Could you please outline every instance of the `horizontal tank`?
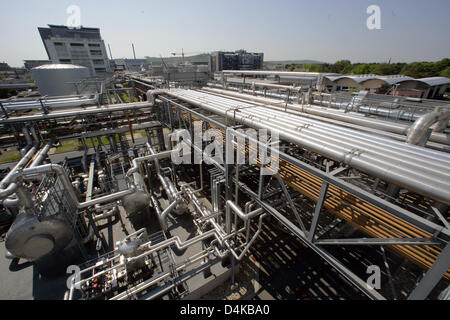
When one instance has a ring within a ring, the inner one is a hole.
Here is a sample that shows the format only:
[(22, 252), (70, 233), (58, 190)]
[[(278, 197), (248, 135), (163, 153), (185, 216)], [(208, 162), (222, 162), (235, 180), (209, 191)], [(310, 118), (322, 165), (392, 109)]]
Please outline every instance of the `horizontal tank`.
[(35, 82), (41, 95), (46, 96), (58, 96), (78, 94), (77, 91), (77, 87), (75, 83), (89, 77), (89, 71), (86, 67), (68, 64), (50, 64), (36, 67), (31, 70)]
[(37, 260), (51, 253), (56, 253), (66, 247), (72, 239), (74, 235), (70, 227), (62, 218), (50, 217), (39, 218), (35, 215), (24, 212), (18, 215), (8, 232), (5, 239), (5, 246), (7, 250), (17, 257), (33, 261)]

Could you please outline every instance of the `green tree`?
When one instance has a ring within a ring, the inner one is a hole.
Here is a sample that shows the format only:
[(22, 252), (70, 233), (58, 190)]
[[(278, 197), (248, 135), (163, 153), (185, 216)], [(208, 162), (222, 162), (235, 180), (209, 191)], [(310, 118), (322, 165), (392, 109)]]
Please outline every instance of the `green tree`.
[(450, 78), (450, 66), (441, 71), (439, 75), (443, 77), (445, 77)]
[(449, 58), (445, 58), (441, 60), (434, 63), (434, 67), (436, 74), (439, 74), (445, 70), (449, 67), (450, 67), (450, 60)]
[(319, 72), (319, 66), (313, 63), (309, 63), (311, 64), (305, 64), (303, 65), (303, 69), (307, 70), (305, 71), (314, 72)]
[(419, 78), (436, 76), (435, 65), (434, 63), (430, 62), (414, 62), (407, 65), (405, 65), (401, 71), (402, 74), (415, 78)]
[(331, 65), (327, 63), (325, 64), (323, 64), (319, 66), (319, 72), (327, 73), (332, 72), (332, 65)]
[(344, 69), (349, 68), (347, 67), (351, 66), (351, 61), (347, 60), (339, 60), (341, 61), (337, 61), (334, 65), (332, 65), (331, 69), (332, 71), (330, 72), (339, 73), (343, 73)]
[(384, 63), (380, 63), (372, 65), (371, 69), (371, 73), (373, 73), (379, 75), (393, 75), (398, 74), (402, 71), (400, 67), (396, 64)]
[(360, 63), (362, 64), (357, 64), (353, 65), (352, 72), (350, 73), (355, 74), (370, 74), (371, 72), (371, 65), (366, 63)]

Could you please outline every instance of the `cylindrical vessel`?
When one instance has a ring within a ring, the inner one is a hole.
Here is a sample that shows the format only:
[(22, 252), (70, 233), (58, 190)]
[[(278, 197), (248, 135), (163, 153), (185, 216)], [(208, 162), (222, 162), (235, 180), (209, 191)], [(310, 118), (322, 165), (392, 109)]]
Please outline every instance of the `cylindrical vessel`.
[(77, 85), (80, 81), (89, 77), (89, 71), (86, 67), (68, 64), (51, 64), (47, 65), (43, 65), (32, 69), (31, 72), (39, 91), (42, 96), (59, 96), (77, 94)]

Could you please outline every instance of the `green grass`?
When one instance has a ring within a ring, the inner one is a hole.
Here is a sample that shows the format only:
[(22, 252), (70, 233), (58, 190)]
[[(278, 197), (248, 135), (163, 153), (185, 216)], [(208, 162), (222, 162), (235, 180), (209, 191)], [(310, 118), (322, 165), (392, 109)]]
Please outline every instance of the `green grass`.
[[(83, 148), (82, 144), (80, 143), (78, 139), (72, 139), (64, 141), (63, 141), (60, 146), (56, 149), (55, 154), (73, 151), (78, 150), (82, 150)], [(93, 147), (92, 142), (90, 138), (86, 139), (85, 138), (85, 142), (88, 149)], [(110, 144), (109, 140), (105, 137), (101, 137), (101, 141), (103, 145), (108, 145)], [(93, 138), (94, 142), (97, 147), (98, 144), (98, 138)], [(118, 137), (116, 139), (118, 142)]]
[(81, 145), (79, 144), (78, 139), (72, 139), (70, 140), (66, 140), (61, 143), (61, 146), (56, 149), (55, 154), (73, 151), (81, 149)]
[[(62, 142), (60, 146), (56, 149), (55, 154), (79, 150), (83, 150), (83, 146), (78, 139), (69, 139), (71, 140), (66, 140)], [(92, 140), (86, 137), (85, 142), (87, 148), (93, 148)], [(109, 145), (110, 143), (109, 139), (105, 136), (101, 137), (101, 141), (103, 145)], [(143, 137), (147, 136), (145, 130), (139, 130), (134, 132), (135, 136), (138, 132)], [(94, 137), (93, 139), (96, 146), (98, 146), (98, 138)], [(120, 142), (118, 134), (115, 137), (116, 142)], [(3, 154), (0, 157), (0, 162), (10, 162), (8, 161), (2, 161)], [(20, 158), (19, 151), (17, 151), (18, 160)], [(131, 135), (128, 131), (126, 134)], [(14, 161), (13, 159), (9, 161)]]
[[(109, 145), (110, 143), (109, 139), (106, 137), (102, 136), (101, 139), (101, 143), (104, 145)], [(92, 142), (90, 138), (86, 139), (85, 140), (85, 141), (87, 148), (91, 148), (93, 147)], [(98, 138), (94, 137), (93, 140), (96, 146), (98, 145)], [(116, 141), (118, 141), (118, 138), (116, 138)]]
[(145, 129), (140, 130), (134, 131), (134, 133), (138, 133), (141, 134), (142, 137), (146, 137), (146, 133)]
[(135, 97), (132, 99), (131, 100), (130, 95), (123, 93), (121, 94), (120, 95), (121, 100), (122, 98), (123, 103), (137, 102), (139, 101), (137, 97)]
[(0, 163), (4, 163), (13, 162), (17, 161), (21, 159), (20, 152), (17, 150), (9, 150), (7, 151), (3, 151), (1, 155), (0, 156)]

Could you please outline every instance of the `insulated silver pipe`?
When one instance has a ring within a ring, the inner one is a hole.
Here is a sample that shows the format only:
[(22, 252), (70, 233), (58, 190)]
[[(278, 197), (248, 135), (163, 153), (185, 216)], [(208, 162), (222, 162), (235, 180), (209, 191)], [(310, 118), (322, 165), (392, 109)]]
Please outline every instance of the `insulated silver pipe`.
[(307, 77), (318, 77), (320, 76), (329, 74), (330, 73), (325, 74), (314, 72), (301, 72), (279, 71), (274, 71), (242, 70), (223, 70), (222, 73), (225, 74), (249, 75), (263, 75), (268, 76), (266, 75), (282, 76), (286, 76)]
[(167, 231), (168, 227), (167, 222), (167, 218), (169, 214), (177, 205), (181, 199), (182, 198), (179, 198), (170, 203), (170, 205), (163, 210), (159, 216), (158, 214), (158, 219), (163, 230), (166, 231)]
[[(171, 182), (171, 181), (167, 179), (161, 174), (160, 170), (159, 159), (156, 157), (152, 160), (154, 160), (156, 172), (162, 186), (168, 196), (170, 202), (176, 201), (178, 192)], [(148, 142), (146, 145), (151, 155), (156, 156), (156, 152), (155, 152)]]
[[(386, 153), (386, 149), (390, 149), (394, 153), (410, 158), (412, 164), (417, 164), (419, 160), (418, 156), (427, 158), (422, 165), (430, 167), (436, 165), (440, 170), (447, 169), (450, 164), (450, 160), (446, 154), (444, 158), (442, 153), (431, 150), (420, 148), (411, 148), (402, 143), (374, 135), (361, 132), (326, 123), (322, 121), (312, 120), (299, 115), (290, 115), (283, 111), (275, 110), (268, 110), (267, 106), (254, 106), (247, 104), (239, 112), (251, 115), (258, 115), (264, 118), (280, 125), (284, 128), (286, 125), (296, 131), (301, 130), (302, 132), (309, 131), (313, 131), (317, 134), (322, 134), (328, 137), (335, 136), (340, 143), (346, 141), (354, 146), (358, 145), (362, 147), (369, 148), (373, 153), (377, 148), (384, 156)], [(229, 104), (229, 100), (223, 99), (218, 97)]]
[(143, 161), (151, 161), (157, 159), (161, 159), (170, 157), (172, 153), (172, 149), (168, 151), (164, 151), (156, 154), (153, 154), (141, 157), (135, 158), (132, 161), (133, 167), (130, 168), (126, 174), (129, 178), (134, 172), (138, 171), (139, 167), (139, 163)]
[(24, 148), (20, 150), (20, 155), (23, 157), (30, 148), (31, 148), (32, 144), (32, 140), (31, 138), (27, 127), (23, 127), (22, 132), (23, 130), (23, 134), (27, 143), (27, 144)]
[[(402, 110), (398, 110), (390, 108), (386, 108), (379, 106), (375, 107), (369, 106), (359, 103), (354, 103), (351, 101), (342, 103), (333, 101), (331, 99), (331, 94), (320, 93), (319, 97), (326, 96), (330, 97), (328, 100), (321, 99), (317, 99), (317, 94), (314, 93), (312, 102), (317, 105), (344, 111), (347, 115), (350, 112), (355, 112), (355, 114), (365, 114), (376, 115), (396, 120), (400, 119), (408, 121), (416, 121), (421, 115), (413, 112), (409, 112)], [(278, 99), (285, 100), (287, 96), (275, 93), (270, 93), (242, 88), (239, 89), (235, 87), (226, 87), (227, 90), (231, 90), (243, 92), (254, 95), (263, 95), (264, 97), (269, 96)], [(441, 125), (433, 130), (433, 139), (443, 139), (446, 137), (444, 136), (436, 134), (442, 132), (448, 126), (450, 126), (450, 121), (442, 121)], [(212, 87), (224, 88), (224, 86), (216, 83), (208, 83), (207, 86)]]
[[(280, 137), (287, 141), (301, 145), (313, 151), (326, 156), (330, 158), (347, 164), (360, 170), (381, 178), (386, 181), (402, 186), (410, 190), (424, 195), (445, 203), (450, 203), (450, 183), (445, 179), (446, 173), (437, 176), (425, 168), (416, 173), (413, 169), (404, 168), (407, 163), (399, 156), (396, 161), (387, 161), (371, 153), (369, 149), (363, 152), (355, 151), (347, 151), (326, 139), (314, 139), (309, 135), (297, 133), (295, 134), (289, 132), (284, 128), (280, 129), (273, 124), (267, 123), (256, 117), (249, 117), (243, 116), (241, 112), (232, 113), (237, 104), (230, 100), (228, 107), (223, 107), (213, 106), (210, 102), (215, 100), (207, 95), (201, 95), (196, 98), (185, 97), (185, 92), (191, 94), (193, 91), (185, 90), (168, 90), (165, 94), (178, 98), (194, 105), (215, 113), (221, 114), (229, 119), (235, 118), (242, 123), (251, 127), (270, 129), (279, 134)], [(448, 155), (442, 154), (443, 158)]]
[(231, 212), (233, 212), (243, 220), (246, 221), (250, 219), (263, 212), (263, 208), (259, 208), (248, 213), (244, 213), (233, 201), (229, 200), (226, 203), (226, 218), (225, 220), (226, 226), (225, 230), (227, 234), (231, 233)]
[(2, 189), (6, 187), (11, 181), (11, 179), (14, 173), (21, 169), (25, 167), (25, 166), (36, 152), (38, 150), (38, 146), (34, 146), (29, 150), (25, 156), (20, 159), (20, 160), (3, 179), (0, 183), (0, 188)]
[(119, 209), (117, 208), (119, 207), (115, 206), (113, 208), (104, 212), (104, 213), (93, 215), (93, 219), (94, 221), (98, 221), (103, 219), (108, 218), (117, 214)]
[[(312, 101), (316, 104), (321, 105), (326, 107), (328, 106), (337, 109), (349, 111), (354, 111), (358, 113), (361, 113), (380, 116), (396, 120), (400, 119), (407, 121), (415, 121), (421, 117), (421, 115), (413, 112), (409, 112), (402, 110), (393, 109), (381, 107), (380, 106), (374, 107), (365, 105), (362, 103), (343, 102), (341, 103), (338, 102), (315, 99)], [(444, 124), (446, 128), (450, 124), (447, 119)], [(436, 130), (434, 132), (440, 132), (442, 131)]]
[(443, 122), (447, 123), (450, 116), (450, 110), (448, 111), (434, 112), (426, 114), (422, 116), (417, 120), (414, 123), (409, 129), (407, 143), (423, 146), (425, 145), (431, 132), (431, 126), (438, 122)]
[[(438, 174), (442, 174), (443, 170), (447, 171), (447, 169), (450, 164), (450, 159), (447, 154), (443, 154), (437, 151), (420, 148), (411, 148), (407, 145), (381, 137), (358, 132), (354, 130), (348, 129), (326, 124), (322, 122), (307, 119), (297, 116), (289, 116), (284, 112), (273, 110), (269, 110), (265, 107), (254, 106), (250, 105), (240, 105), (239, 113), (248, 115), (248, 117), (253, 119), (255, 115), (259, 115), (259, 119), (265, 119), (271, 122), (267, 124), (278, 124), (278, 128), (285, 130), (291, 130), (293, 134), (298, 134), (298, 132), (312, 134), (322, 134), (322, 137), (329, 140), (334, 136), (337, 140), (338, 144), (344, 146), (345, 142), (350, 143), (348, 151), (358, 146), (362, 148), (369, 148), (374, 154), (379, 150), (378, 154), (389, 158), (390, 154), (396, 155), (400, 155), (404, 158), (410, 158), (409, 164), (413, 166), (420, 162), (421, 157), (425, 157), (423, 164), (419, 165), (419, 169), (423, 166), (432, 167), (436, 166)], [(392, 152), (386, 155), (388, 149)], [(190, 95), (185, 95), (195, 98), (197, 97)], [(228, 106), (230, 102), (228, 99)]]
[[(219, 93), (232, 97), (241, 98), (252, 101), (265, 104), (271, 104), (279, 107), (281, 106), (285, 106), (290, 109), (308, 113), (315, 115), (329, 118), (372, 128), (404, 135), (408, 133), (409, 126), (404, 124), (388, 122), (383, 120), (366, 118), (359, 115), (353, 115), (335, 110), (327, 109), (311, 105), (303, 105), (287, 104), (283, 101), (272, 99), (237, 93), (219, 89), (203, 88), (204, 91)], [(450, 139), (447, 135), (437, 132), (433, 132), (431, 135), (429, 140), (435, 142), (443, 144), (450, 145)]]
[[(49, 142), (44, 148), (40, 150), (35, 158), (32, 162), (29, 167), (31, 168), (36, 166), (40, 164), (48, 152), (52, 144)], [(15, 207), (19, 206), (21, 202), (19, 197), (11, 198), (12, 197), (5, 199), (2, 202), (3, 205), (7, 207)], [(11, 187), (15, 189), (15, 186)]]
[[(390, 138), (401, 141), (406, 141), (407, 137), (403, 134), (395, 133), (374, 128), (334, 119), (303, 112), (300, 109), (285, 105), (283, 106), (272, 104), (273, 108), (282, 109), (287, 113), (296, 115), (300, 115), (307, 118), (317, 120), (323, 123), (325, 122), (337, 125), (342, 128), (343, 127), (354, 129), (368, 133), (372, 133)], [(450, 152), (450, 146), (429, 141), (425, 145), (436, 150)], [(208, 83), (208, 87), (223, 87), (216, 84)], [(240, 101), (246, 101), (242, 98), (233, 97)], [(222, 96), (227, 97), (223, 94), (213, 93), (219, 96)], [(204, 88), (199, 91), (210, 92)], [(280, 95), (279, 95), (280, 100), (286, 98)], [(234, 88), (227, 88), (227, 90), (234, 90)], [(264, 94), (260, 92), (256, 91), (255, 93)], [(438, 130), (432, 130), (438, 132), (443, 132)], [(251, 91), (245, 90), (246, 93)], [(265, 105), (268, 107), (270, 105)]]
[(134, 103), (120, 104), (109, 106), (94, 107), (90, 109), (80, 110), (76, 110), (61, 112), (52, 112), (48, 114), (43, 114), (26, 116), (14, 117), (0, 119), (0, 124), (14, 123), (32, 121), (46, 120), (67, 117), (80, 116), (94, 114), (113, 112), (120, 111), (136, 109), (147, 108), (152, 106), (152, 104), (145, 102), (136, 102)]
[(42, 99), (42, 103), (39, 101), (18, 101), (2, 103), (7, 111), (20, 111), (32, 109), (42, 109), (42, 105), (53, 109), (60, 108), (76, 107), (80, 106), (93, 105), (97, 105), (97, 98), (89, 98), (75, 97), (71, 98), (49, 99)]
[[(258, 108), (257, 106), (247, 109), (243, 106), (238, 106), (243, 108), (240, 112), (244, 114), (249, 114), (249, 118), (253, 119), (253, 115), (260, 114), (262, 118), (270, 119), (272, 121), (260, 121), (268, 126), (278, 123), (277, 128), (286, 132), (289, 131), (289, 125), (286, 123), (293, 122), (288, 118), (281, 120), (283, 121), (272, 120), (276, 118), (267, 116), (269, 114), (274, 113), (264, 108)], [(369, 149), (372, 153), (376, 154), (376, 144), (374, 147), (373, 135), (368, 144), (364, 142), (356, 141), (354, 136), (360, 135), (352, 130), (351, 135), (347, 140), (349, 144), (346, 153), (358, 146), (358, 145), (362, 148), (361, 150)], [(431, 158), (426, 160), (422, 165), (427, 167), (433, 172), (433, 159), (436, 166), (435, 172), (436, 171), (438, 175), (435, 179), (440, 179), (440, 175), (445, 172), (450, 164), (450, 160), (447, 156), (447, 160), (441, 163), (435, 161), (436, 152), (434, 151), (433, 158)], [(337, 130), (335, 141), (331, 139), (333, 134), (327, 127), (327, 130), (323, 132), (322, 138), (341, 146), (345, 146), (345, 140), (342, 136), (343, 133), (339, 130)], [(293, 134), (298, 134), (298, 130), (301, 130), (302, 135), (310, 135), (309, 131), (316, 131), (316, 135), (318, 128), (315, 126), (305, 125), (299, 124), (290, 127)], [(417, 156), (423, 156), (423, 148), (421, 148), (420, 153), (413, 153), (409, 162), (408, 165), (413, 167), (417, 165), (418, 160)], [(383, 156), (383, 158), (389, 158), (389, 155), (385, 155), (387, 149), (392, 148), (393, 141), (389, 141), (389, 144), (387, 143), (380, 149), (379, 156)], [(397, 155), (401, 155), (404, 159), (411, 150), (406, 149), (404, 144), (400, 144), (400, 149)], [(284, 116), (284, 114), (278, 111), (278, 115)], [(417, 170), (419, 170), (423, 167), (419, 164)], [(395, 157), (391, 160), (398, 161)], [(411, 171), (416, 173), (416, 170)], [(395, 153), (395, 150), (391, 151)]]
[(52, 146), (52, 142), (48, 142), (45, 146), (38, 154), (35, 158), (30, 165), (30, 168), (35, 167), (41, 164), (48, 152)]
[(4, 198), (12, 193), (10, 189), (13, 184), (20, 178), (28, 178), (33, 177), (37, 175), (55, 172), (60, 178), (66, 192), (68, 192), (69, 197), (77, 207), (77, 208), (82, 209), (99, 203), (110, 202), (117, 200), (136, 191), (134, 186), (126, 190), (121, 191), (84, 202), (79, 202), (76, 194), (70, 181), (65, 172), (64, 167), (54, 164), (48, 164), (35, 167), (29, 168), (14, 173), (11, 178), (11, 183), (7, 189), (0, 189), (0, 199)]

